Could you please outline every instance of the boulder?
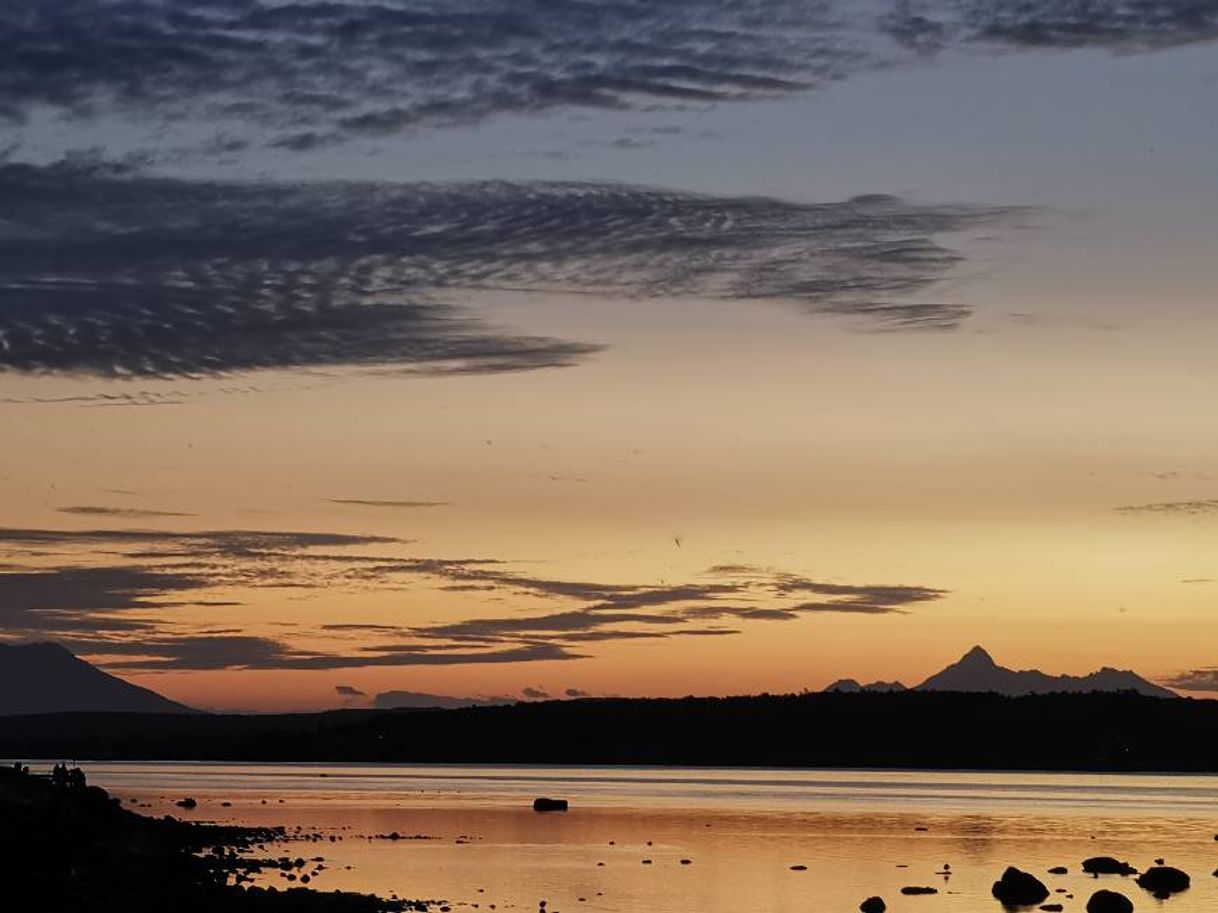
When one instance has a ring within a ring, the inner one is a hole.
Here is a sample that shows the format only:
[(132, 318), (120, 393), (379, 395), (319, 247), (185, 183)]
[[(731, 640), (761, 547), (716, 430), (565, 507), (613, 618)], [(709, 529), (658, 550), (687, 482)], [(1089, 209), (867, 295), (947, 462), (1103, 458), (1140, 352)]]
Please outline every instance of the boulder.
[(197, 807), (197, 801), (191, 797), (186, 797), (175, 803), (175, 805), (184, 809), (192, 809)]
[(1000, 879), (993, 884), (992, 893), (1004, 906), (1020, 906), (1040, 904), (1051, 894), (1044, 884), (1031, 874), (1009, 866)]
[(866, 899), (860, 904), (859, 909), (862, 913), (885, 913), (887, 907), (883, 899), (877, 896), (873, 896)]
[(1164, 899), (1189, 888), (1191, 881), (1188, 874), (1174, 867), (1159, 865), (1148, 869), (1136, 879), (1136, 883), (1144, 889), (1150, 892), (1157, 898)]
[(562, 811), (567, 811), (569, 806), (568, 800), (543, 797), (539, 797), (534, 800), (533, 805), (533, 810), (539, 812)]
[(1086, 906), (1086, 913), (1133, 913), (1134, 907), (1131, 901), (1120, 893), (1107, 890), (1099, 890), (1092, 895)]
[(1047, 873), (1054, 875), (1064, 875), (1068, 874), (1068, 868), (1064, 866), (1056, 866), (1049, 869)]
[(1137, 870), (1126, 862), (1120, 861), (1112, 857), (1100, 856), (1086, 859), (1082, 864), (1083, 871), (1089, 874), (1096, 875), (1114, 874), (1124, 876), (1137, 874)]

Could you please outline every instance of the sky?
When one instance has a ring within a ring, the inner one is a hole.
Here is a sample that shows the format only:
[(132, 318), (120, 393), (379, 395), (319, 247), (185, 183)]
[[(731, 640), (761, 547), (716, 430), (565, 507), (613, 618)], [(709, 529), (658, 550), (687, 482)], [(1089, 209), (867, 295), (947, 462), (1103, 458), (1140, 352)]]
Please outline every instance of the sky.
[(1218, 381), (1218, 0), (801, 0), (65, 0), (0, 7), (0, 640), (55, 640), (112, 672), (199, 708), (262, 711), (363, 705), (390, 691), (498, 699), (814, 691), (841, 677), (918, 682), (979, 643), (1006, 666), (1076, 674), (1116, 665), (1201, 698), (1218, 691), (1218, 428), (1211, 418)]

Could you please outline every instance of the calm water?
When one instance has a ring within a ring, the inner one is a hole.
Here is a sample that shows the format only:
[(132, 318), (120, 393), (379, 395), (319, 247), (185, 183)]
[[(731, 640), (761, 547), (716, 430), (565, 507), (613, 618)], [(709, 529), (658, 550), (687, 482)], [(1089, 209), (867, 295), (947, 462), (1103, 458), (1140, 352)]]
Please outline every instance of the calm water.
[[(1142, 910), (1194, 913), (1218, 911), (1218, 777), (688, 769), (101, 763), (86, 765), (90, 778), (128, 801), (148, 802), (141, 811), (226, 822), (285, 825), (327, 835), (326, 843), (286, 847), (291, 856), (324, 855), (327, 868), (311, 885), (451, 901), (455, 909), (535, 910), (544, 898), (550, 913), (664, 911), (699, 913), (755, 911), (855, 911), (862, 898), (879, 893), (894, 912), (965, 913), (1001, 909), (990, 893), (990, 885), (1008, 863), (1035, 872), (1052, 889), (1066, 889), (1051, 899), (1079, 912), (1097, 886), (1121, 890)], [(1126, 878), (1091, 879), (1078, 871), (1082, 858), (1115, 855), (1142, 869), (1160, 856), (1193, 875), (1193, 889), (1166, 902), (1156, 901)], [(529, 805), (539, 794), (569, 798), (570, 812), (537, 815)], [(938, 895), (907, 897), (898, 893), (903, 885), (937, 886)], [(392, 832), (435, 839), (391, 842), (367, 837)], [(171, 803), (188, 794), (200, 802), (195, 812), (185, 813)], [(1046, 868), (1067, 865), (1069, 876), (1048, 876)], [(262, 883), (286, 884), (268, 873)]]

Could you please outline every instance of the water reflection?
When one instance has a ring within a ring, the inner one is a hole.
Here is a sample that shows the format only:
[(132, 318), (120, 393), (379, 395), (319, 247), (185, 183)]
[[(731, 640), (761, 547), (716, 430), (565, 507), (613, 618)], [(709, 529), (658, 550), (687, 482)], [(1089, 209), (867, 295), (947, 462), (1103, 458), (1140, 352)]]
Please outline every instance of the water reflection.
[[(1218, 810), (1218, 778), (892, 772), (397, 767), (293, 765), (89, 765), (92, 779), (158, 814), (182, 812), (171, 803), (187, 793), (200, 801), (192, 817), (257, 824), (286, 824), (323, 836), (327, 870), (315, 885), (448, 900), (486, 909), (536, 908), (544, 898), (551, 913), (574, 909), (620, 913), (660, 909), (682, 913), (735, 913), (744, 908), (780, 911), (854, 910), (862, 898), (880, 893), (894, 912), (967, 913), (998, 908), (989, 887), (1008, 863), (1033, 871), (1052, 888), (1075, 894), (1077, 910), (1098, 884), (1078, 870), (1083, 857), (1112, 854), (1143, 868), (1158, 856), (1193, 873), (1194, 889), (1170, 901), (1174, 913), (1218, 910), (1218, 879), (1212, 878)], [(536, 794), (571, 798), (570, 813), (535, 814), (529, 805)], [(1145, 907), (1154, 902), (1129, 880), (1104, 879)], [(909, 885), (936, 887), (936, 896), (903, 897), (899, 889)], [(432, 840), (368, 839), (393, 832), (426, 835)], [(1058, 864), (1071, 869), (1065, 877), (1046, 874)]]

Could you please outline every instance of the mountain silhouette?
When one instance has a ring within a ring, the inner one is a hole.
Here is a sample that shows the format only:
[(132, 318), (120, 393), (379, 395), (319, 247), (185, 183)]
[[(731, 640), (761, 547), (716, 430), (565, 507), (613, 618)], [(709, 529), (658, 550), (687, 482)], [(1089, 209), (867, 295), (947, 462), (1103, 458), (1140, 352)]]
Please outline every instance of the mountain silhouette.
[(192, 713), (193, 709), (172, 701), (148, 689), (134, 685), (101, 670), (78, 658), (67, 649), (55, 643), (43, 642), (20, 645), (0, 644), (0, 715), (36, 714), (74, 711), (160, 713)]
[(960, 659), (918, 685), (916, 691), (991, 692), (1009, 696), (1070, 692), (1075, 693), (1132, 691), (1146, 696), (1168, 698), (1178, 697), (1174, 692), (1150, 682), (1131, 671), (1107, 667), (1084, 676), (1050, 675), (1038, 670), (1012, 670), (998, 665), (987, 651), (976, 645)]
[(879, 681), (863, 684), (852, 678), (845, 678), (834, 682), (822, 690), (826, 692), (850, 693), (867, 692), (898, 692), (907, 690), (906, 686), (898, 681), (889, 682)]

